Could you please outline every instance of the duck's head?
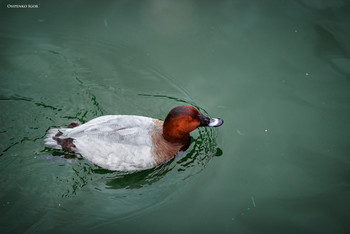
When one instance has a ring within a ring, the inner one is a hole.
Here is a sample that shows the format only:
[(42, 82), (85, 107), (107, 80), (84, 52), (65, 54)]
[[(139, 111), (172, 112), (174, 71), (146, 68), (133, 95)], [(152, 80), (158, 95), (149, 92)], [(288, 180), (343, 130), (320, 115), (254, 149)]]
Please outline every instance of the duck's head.
[(197, 109), (192, 106), (188, 105), (180, 106), (174, 108), (170, 111), (165, 119), (163, 126), (163, 136), (167, 141), (175, 143), (186, 143), (190, 138), (189, 133), (199, 127), (217, 127), (223, 125), (223, 120), (219, 118), (210, 118), (200, 113)]

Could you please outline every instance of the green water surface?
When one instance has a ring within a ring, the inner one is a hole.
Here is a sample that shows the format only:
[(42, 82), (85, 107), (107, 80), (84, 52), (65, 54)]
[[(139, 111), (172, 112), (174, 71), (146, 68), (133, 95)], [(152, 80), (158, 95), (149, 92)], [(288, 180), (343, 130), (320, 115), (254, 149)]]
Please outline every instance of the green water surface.
[[(186, 0), (105, 1), (1, 0), (0, 16), (0, 233), (350, 233), (350, 222), (350, 2), (345, 0), (301, 0), (297, 1), (259, 0), (214, 1)], [(132, 114), (164, 119), (169, 110), (176, 105), (192, 104), (210, 116), (224, 118), (224, 125), (215, 129), (199, 129), (193, 132), (190, 148), (183, 154), (159, 168), (133, 173), (123, 173), (104, 170), (83, 159), (65, 158), (63, 153), (45, 148), (43, 142), (47, 129), (66, 125), (75, 119), (84, 122), (99, 116), (110, 114)]]

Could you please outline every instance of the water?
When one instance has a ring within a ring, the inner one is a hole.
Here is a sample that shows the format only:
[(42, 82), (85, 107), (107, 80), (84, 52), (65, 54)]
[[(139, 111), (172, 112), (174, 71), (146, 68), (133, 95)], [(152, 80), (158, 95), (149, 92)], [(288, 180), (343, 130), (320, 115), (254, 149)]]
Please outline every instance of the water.
[[(0, 225), (2, 233), (48, 233), (114, 232), (195, 233), (349, 233), (350, 183), (349, 179), (350, 99), (350, 4), (346, 1), (187, 1), (149, 0), (145, 1), (81, 1), (63, 2), (53, 1), (22, 3), (39, 5), (37, 9), (7, 8), (13, 1), (2, 1), (0, 16), (0, 135), (0, 172)], [(196, 130), (192, 135), (192, 142), (188, 151), (168, 163), (157, 168), (135, 173), (110, 172), (97, 167), (83, 159), (65, 158), (63, 153), (46, 149), (42, 143), (48, 128), (63, 126), (74, 120), (85, 122), (97, 116), (109, 114), (135, 114), (163, 119), (172, 106), (190, 104), (213, 117), (221, 117), (226, 121), (221, 128)]]

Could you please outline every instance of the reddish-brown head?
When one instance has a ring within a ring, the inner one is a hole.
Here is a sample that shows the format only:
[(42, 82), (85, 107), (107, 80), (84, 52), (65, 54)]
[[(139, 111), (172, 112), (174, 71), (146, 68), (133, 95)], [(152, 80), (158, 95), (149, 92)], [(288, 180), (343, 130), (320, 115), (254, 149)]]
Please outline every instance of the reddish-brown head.
[(223, 121), (221, 119), (215, 118), (211, 119), (203, 115), (194, 107), (189, 105), (179, 106), (172, 109), (168, 114), (164, 122), (163, 127), (163, 136), (166, 140), (170, 142), (185, 143), (189, 141), (190, 137), (189, 133), (197, 128), (197, 127), (202, 126), (216, 127), (222, 125)]

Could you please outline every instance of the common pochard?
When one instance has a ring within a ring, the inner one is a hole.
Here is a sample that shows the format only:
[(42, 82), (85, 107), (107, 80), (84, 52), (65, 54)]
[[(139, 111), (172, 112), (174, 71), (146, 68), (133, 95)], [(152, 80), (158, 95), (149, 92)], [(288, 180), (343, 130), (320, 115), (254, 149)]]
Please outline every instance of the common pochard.
[(164, 121), (147, 117), (130, 115), (108, 115), (95, 118), (82, 125), (78, 122), (73, 122), (65, 128), (54, 129), (50, 129), (45, 139), (45, 146), (50, 148), (59, 149), (84, 157), (100, 167), (111, 170), (120, 171), (144, 170), (165, 163), (175, 156), (179, 151), (183, 151), (187, 149), (190, 143), (190, 132), (194, 130), (198, 127), (217, 127), (223, 125), (223, 120), (219, 118), (209, 118), (200, 113), (197, 109), (189, 105), (175, 107), (169, 112)]

